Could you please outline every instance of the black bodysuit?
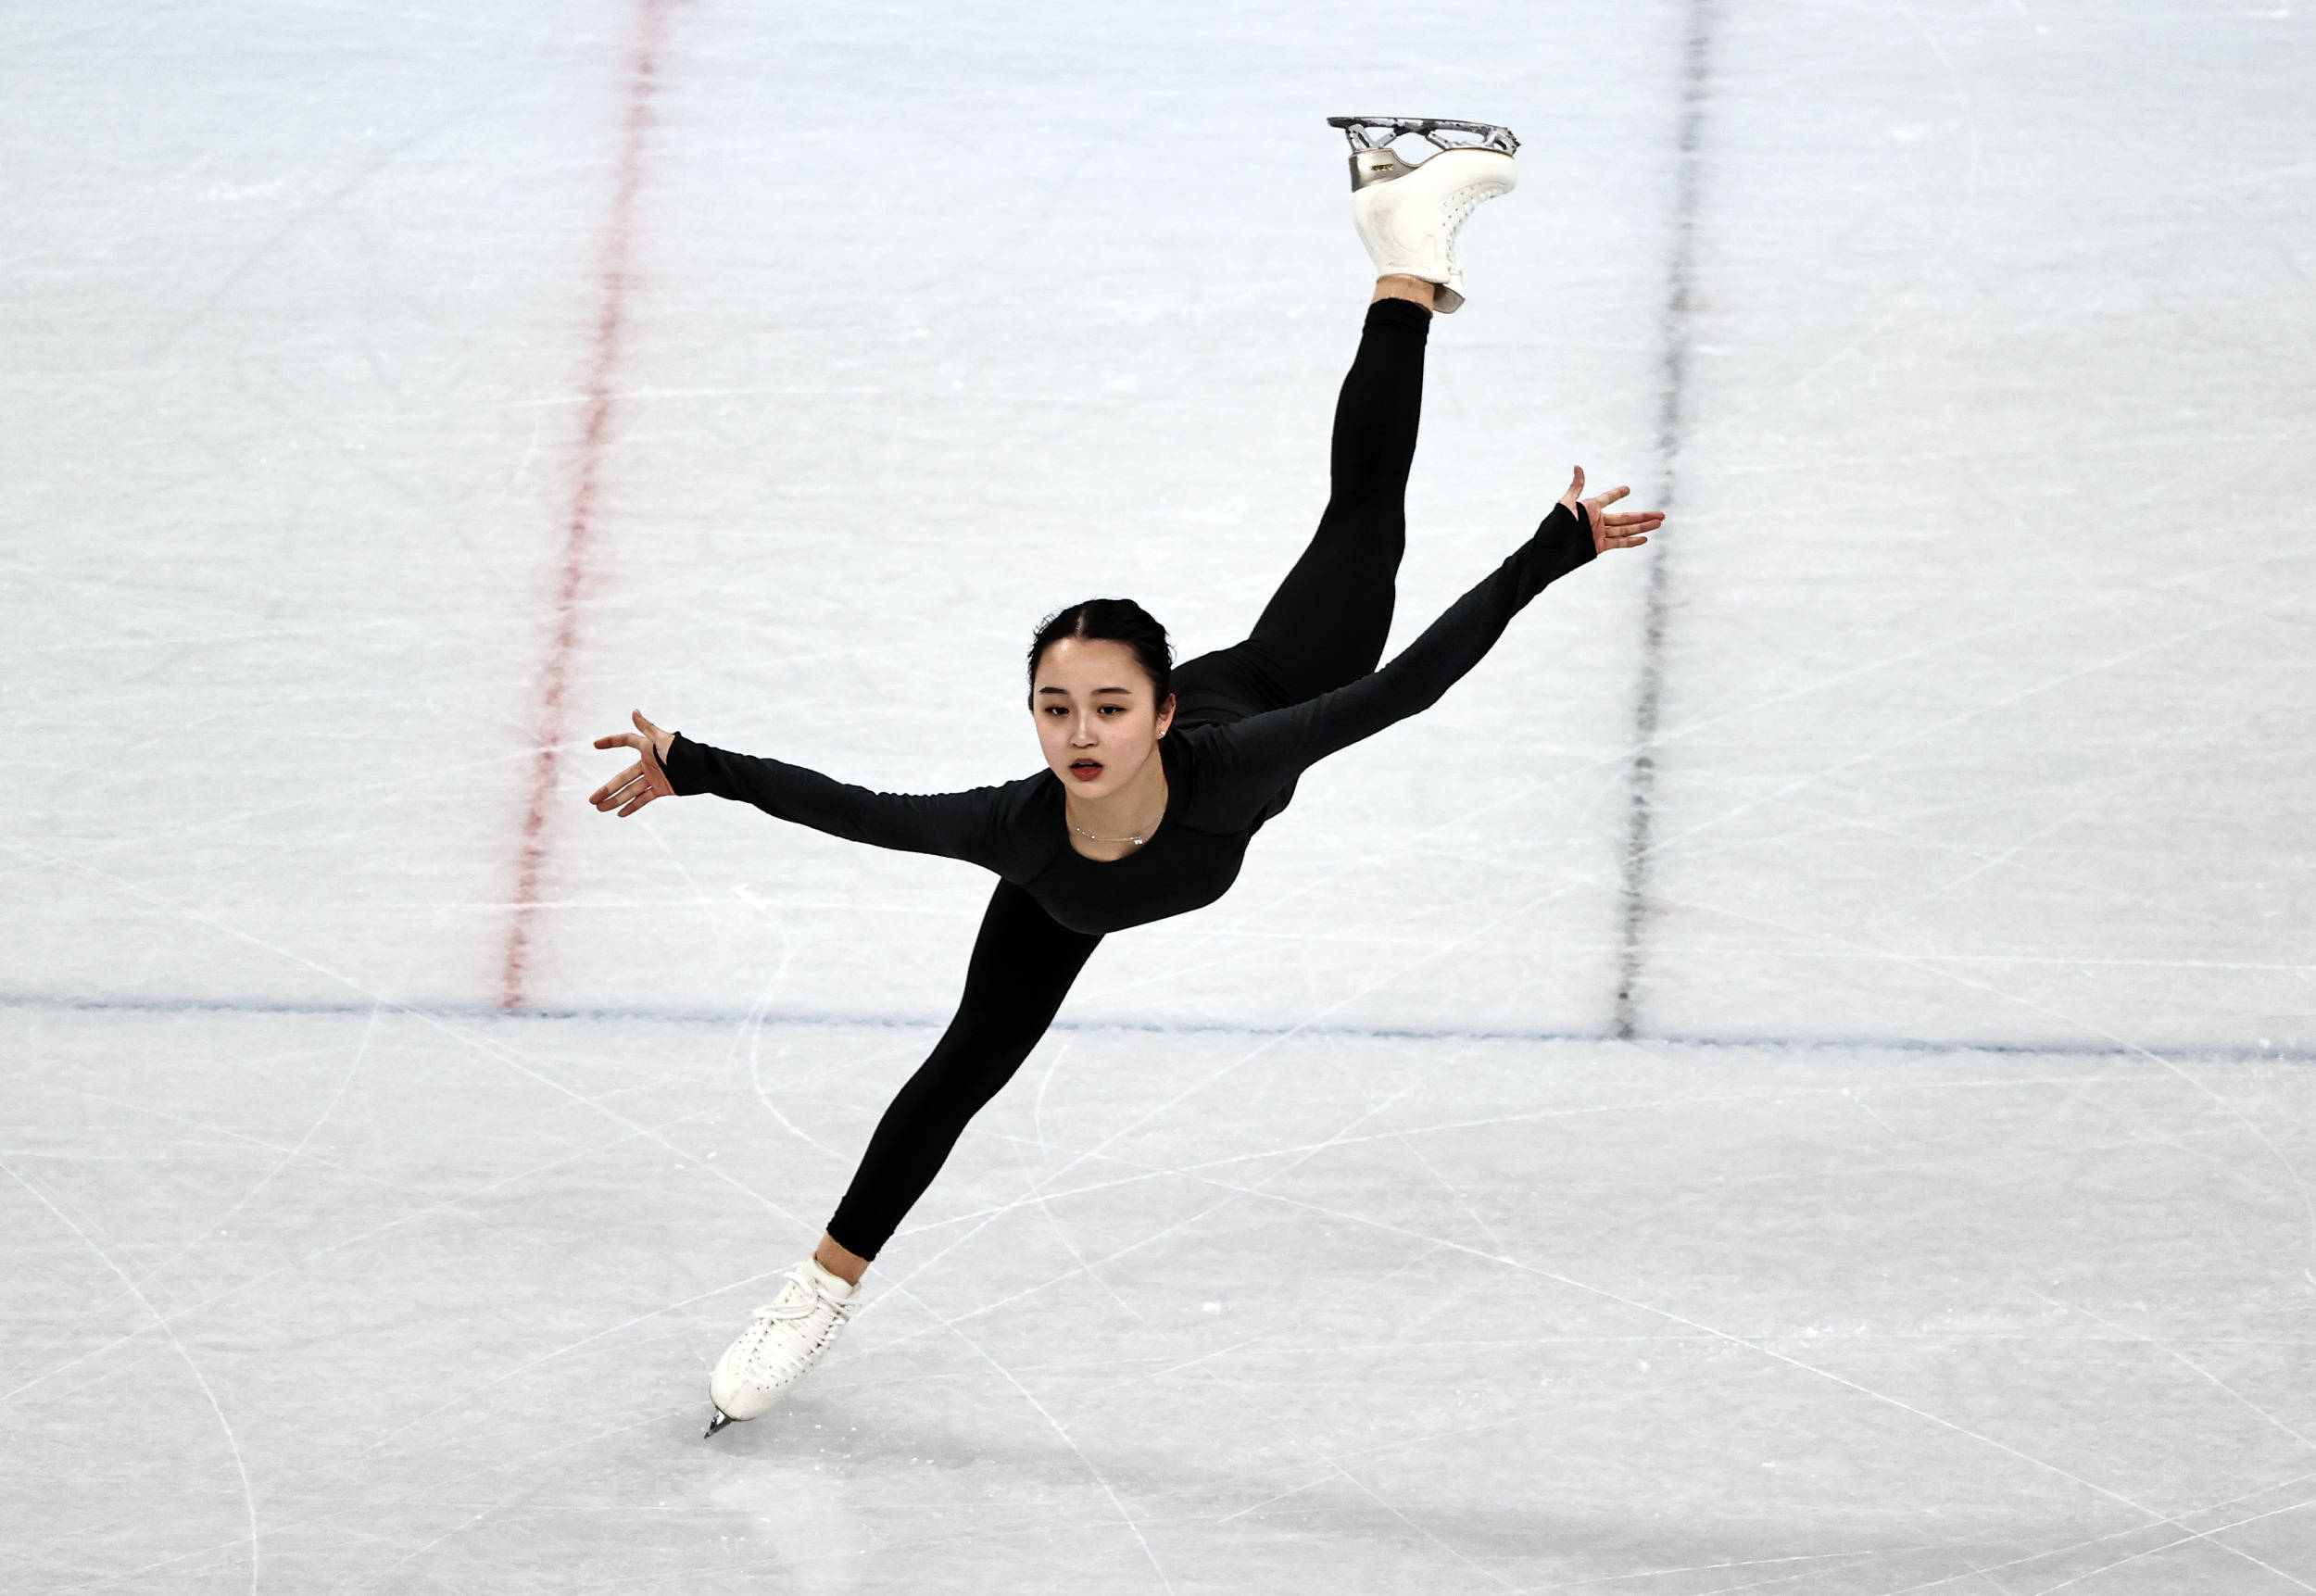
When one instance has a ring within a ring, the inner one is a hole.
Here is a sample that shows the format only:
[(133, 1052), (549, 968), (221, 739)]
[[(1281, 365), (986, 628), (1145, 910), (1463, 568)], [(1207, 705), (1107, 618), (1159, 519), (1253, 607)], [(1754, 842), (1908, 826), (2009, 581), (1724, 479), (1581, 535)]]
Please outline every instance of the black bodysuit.
[(1141, 849), (1114, 862), (1086, 859), (1069, 845), (1063, 781), (1050, 770), (999, 786), (928, 796), (875, 793), (783, 761), (726, 752), (676, 735), (664, 765), (676, 794), (713, 793), (851, 841), (969, 861), (1001, 877), (974, 950), (960, 1012), (938, 1046), (889, 1107), (829, 1228), (841, 1246), (872, 1259), (938, 1169), (966, 1123), (1026, 1060), (1101, 935), (1207, 906), (1232, 885), (1254, 832), (1286, 807), (1300, 773), (1319, 760), (1429, 707), (1483, 658), (1517, 613), (1548, 584), (1595, 557), (1586, 519), (1557, 506), (1530, 538), (1387, 665), (1378, 669), (1404, 537), (1403, 489), (1414, 449), (1429, 312), (1403, 300), (1374, 304), (1336, 412), (1331, 500), (1314, 539), (1243, 643), (1185, 663), (1176, 672), (1177, 719), (1159, 747), (1169, 787), (1164, 820)]

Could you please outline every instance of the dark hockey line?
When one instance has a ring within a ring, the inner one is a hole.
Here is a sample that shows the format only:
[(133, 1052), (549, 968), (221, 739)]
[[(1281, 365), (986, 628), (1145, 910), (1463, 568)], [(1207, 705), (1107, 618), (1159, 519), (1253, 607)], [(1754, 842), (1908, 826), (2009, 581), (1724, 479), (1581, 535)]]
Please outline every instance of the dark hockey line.
[[(1685, 422), (1704, 115), (1707, 88), (1713, 0), (1690, 0), (1683, 50), (1682, 91), (1666, 300), (1660, 325), (1659, 396), (1654, 453), (1659, 492), (1655, 506), (1669, 514), (1676, 509), (1680, 442)], [(1635, 699), (1632, 761), (1621, 865), (1619, 952), (1610, 1034), (1624, 1039), (1638, 1035), (1638, 990), (1644, 966), (1651, 848), (1654, 845), (1656, 746), (1662, 697), (1669, 580), (1667, 547), (1660, 541), (1653, 549), (1643, 603), (1642, 658)]]
[[(170, 1016), (211, 1014), (278, 1017), (368, 1018), (375, 1012), (409, 1014), (435, 1020), (527, 1024), (545, 1020), (712, 1025), (755, 1024), (783, 1028), (872, 1028), (936, 1031), (950, 1024), (950, 1016), (791, 1010), (682, 1009), (609, 1005), (505, 1010), (494, 1003), (102, 997), (0, 992), (0, 1010)], [(1982, 1054), (1993, 1056), (2316, 1064), (2316, 1049), (2247, 1047), (2240, 1044), (2148, 1046), (2128, 1043), (2071, 1043), (2001, 1038), (1944, 1040), (1898, 1037), (1651, 1033), (1646, 1042), (1703, 1050), (1869, 1051), (1937, 1055)], [(1051, 1029), (1083, 1033), (1259, 1037), (1290, 1036), (1322, 1040), (1469, 1043), (1596, 1043), (1616, 1038), (1602, 1031), (1509, 1027), (1368, 1026), (1286, 1022), (1175, 1021), (1063, 1017)]]

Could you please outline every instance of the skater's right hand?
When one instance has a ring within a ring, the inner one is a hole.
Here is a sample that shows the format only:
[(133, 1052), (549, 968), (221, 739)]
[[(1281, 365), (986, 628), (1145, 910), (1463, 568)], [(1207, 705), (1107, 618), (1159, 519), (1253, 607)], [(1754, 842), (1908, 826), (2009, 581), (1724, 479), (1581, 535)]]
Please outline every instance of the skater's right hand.
[(630, 815), (660, 797), (675, 796), (661, 763), (672, 743), (673, 734), (660, 728), (636, 710), (630, 712), (637, 732), (598, 738), (593, 746), (601, 750), (625, 747), (638, 751), (638, 760), (591, 795), (590, 802), (601, 812), (616, 810), (621, 818)]

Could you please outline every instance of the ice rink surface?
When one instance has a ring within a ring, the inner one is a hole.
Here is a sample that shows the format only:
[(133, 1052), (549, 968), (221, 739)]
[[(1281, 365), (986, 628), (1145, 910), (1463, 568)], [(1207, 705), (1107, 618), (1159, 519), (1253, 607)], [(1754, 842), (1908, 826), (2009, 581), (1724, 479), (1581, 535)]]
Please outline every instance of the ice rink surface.
[[(0, 1590), (11, 1592), (1593, 1592), (1627, 1596), (2255, 1596), (2316, 1590), (2316, 758), (2312, 758), (2316, 40), (2307, 6), (2031, 0), (955, 7), (618, 0), (445, 7), (94, 1), (13, 7), (1, 38), (1, 677), (10, 787), (0, 850)], [(1440, 708), (1315, 771), (1218, 906), (1116, 937), (869, 1277), (868, 1307), (788, 1406), (703, 1444), (706, 1365), (817, 1233), (875, 1120), (946, 1016), (988, 883), (965, 866), (857, 849), (703, 798), (614, 823), (585, 807), (627, 712), (888, 789), (975, 785), (1035, 770), (1018, 653), (1039, 615), (1095, 591), (1138, 596), (1195, 652), (1240, 636), (1323, 504), (1327, 417), (1366, 293), (1330, 113), (1478, 116), (1520, 132), (1522, 186), (1466, 230), (1471, 305), (1435, 327), (1400, 641), (1526, 535), (1577, 462), (1675, 511), (1663, 538), (1554, 586)]]

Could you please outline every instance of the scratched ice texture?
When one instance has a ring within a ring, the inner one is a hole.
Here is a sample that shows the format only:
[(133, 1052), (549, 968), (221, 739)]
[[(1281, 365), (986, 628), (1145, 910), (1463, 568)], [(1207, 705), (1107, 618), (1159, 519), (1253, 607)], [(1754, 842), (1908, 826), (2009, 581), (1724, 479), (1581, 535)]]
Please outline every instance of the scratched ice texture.
[[(2316, 1589), (2316, 876), (2310, 373), (2316, 357), (2316, 45), (2308, 6), (2150, 0), (1576, 0), (1564, 5), (805, 6), (636, 0), (405, 6), (19, 4), (1, 26), (0, 725), (0, 1588), (9, 1592), (1613, 1592), (1633, 1596), (2254, 1596)], [(1197, 649), (1238, 636), (1321, 507), (1328, 413), (1366, 293), (1330, 112), (1500, 119), (1524, 135), (1521, 189), (1470, 224), (1471, 305), (1436, 326), (1400, 639), (1525, 534), (1577, 462), (1675, 509), (1664, 538), (1555, 586), (1440, 708), (1315, 772), (1220, 905), (1116, 938), (878, 1265), (849, 1338), (783, 1410), (703, 1444), (706, 1364), (818, 1230), (871, 1126), (950, 1003), (987, 883), (968, 867), (851, 848), (703, 798), (614, 823), (584, 807), (626, 711), (887, 788), (973, 785), (1036, 768), (1015, 685), (1028, 627), (1090, 591), (1138, 595)]]

